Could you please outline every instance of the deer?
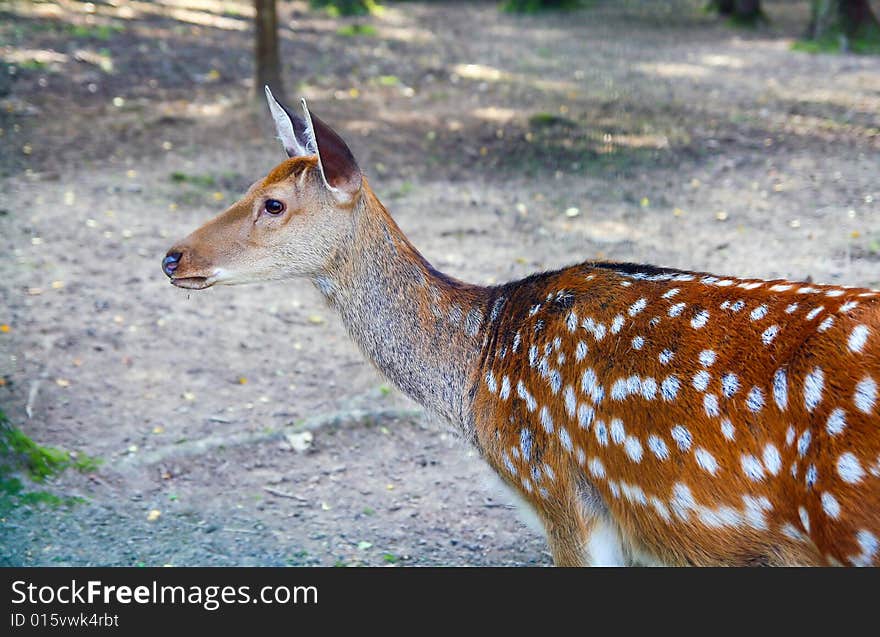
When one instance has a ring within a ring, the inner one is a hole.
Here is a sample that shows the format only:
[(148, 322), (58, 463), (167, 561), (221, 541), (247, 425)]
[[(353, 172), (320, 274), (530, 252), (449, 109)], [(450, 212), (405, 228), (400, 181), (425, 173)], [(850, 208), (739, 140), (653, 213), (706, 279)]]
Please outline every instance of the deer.
[(363, 354), (395, 385), (473, 446), (507, 489), (540, 521), (555, 566), (695, 565), (880, 565), (880, 291), (781, 279), (738, 278), (632, 263), (589, 261), (499, 285), (472, 285), (436, 270), (409, 241), (377, 197), (342, 137), (303, 104), (300, 116), (275, 99), (267, 85), (269, 109), (287, 158), (254, 184), (239, 201), (174, 245), (161, 264), (172, 285), (189, 290), (298, 277), (310, 280), (338, 315)]

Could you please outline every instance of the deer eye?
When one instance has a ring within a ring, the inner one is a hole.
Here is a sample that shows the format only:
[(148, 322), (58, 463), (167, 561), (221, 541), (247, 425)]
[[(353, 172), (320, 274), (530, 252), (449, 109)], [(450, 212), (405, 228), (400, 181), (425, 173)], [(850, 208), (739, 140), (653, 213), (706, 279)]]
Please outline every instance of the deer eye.
[(282, 213), (285, 209), (285, 204), (279, 200), (271, 199), (267, 199), (264, 205), (264, 208), (267, 213), (271, 215), (278, 215)]

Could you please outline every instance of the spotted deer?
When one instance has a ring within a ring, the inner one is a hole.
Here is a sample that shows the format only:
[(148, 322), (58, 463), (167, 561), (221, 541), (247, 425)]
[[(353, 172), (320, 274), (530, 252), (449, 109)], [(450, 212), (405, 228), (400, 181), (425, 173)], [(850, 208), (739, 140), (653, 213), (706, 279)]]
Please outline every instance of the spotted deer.
[(467, 284), (435, 270), (407, 239), (375, 195), (342, 138), (304, 106), (301, 117), (276, 101), (267, 88), (270, 110), (288, 158), (252, 186), (240, 201), (172, 247), (162, 265), (174, 286), (190, 289), (294, 277), (308, 277), (339, 316), (366, 356), (404, 392), (457, 430), (542, 522), (555, 565), (877, 565), (880, 560), (880, 293), (873, 290), (778, 280), (744, 279), (625, 263), (588, 262), (493, 287)]

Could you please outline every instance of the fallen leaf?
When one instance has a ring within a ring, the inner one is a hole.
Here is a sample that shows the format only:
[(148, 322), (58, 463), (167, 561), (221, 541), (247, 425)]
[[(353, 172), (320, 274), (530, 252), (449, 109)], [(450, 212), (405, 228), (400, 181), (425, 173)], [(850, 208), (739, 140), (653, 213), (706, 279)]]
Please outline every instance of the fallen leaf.
[(152, 522), (156, 521), (161, 515), (161, 511), (155, 509), (148, 511), (147, 517), (147, 521)]
[(358, 542), (357, 547), (360, 550), (366, 550), (372, 547), (373, 546), (371, 542), (365, 541), (362, 541)]
[(66, 379), (61, 378), (57, 378), (55, 382), (59, 386), (63, 388), (69, 387), (70, 385), (70, 381)]
[(566, 217), (576, 217), (580, 214), (580, 210), (576, 207), (570, 207), (565, 210), (565, 213), (564, 213)]
[(5, 333), (6, 333), (10, 332), (10, 328), (11, 329), (9, 325), (4, 323), (5, 324), (0, 324), (0, 332)]
[(725, 211), (720, 211), (715, 214), (717, 221), (724, 221), (728, 219), (728, 213)]
[(285, 436), (286, 439), (291, 448), (298, 452), (303, 452), (309, 449), (313, 440), (313, 434), (308, 431), (297, 433), (290, 433)]
[(182, 398), (183, 398), (188, 401), (194, 401), (196, 397), (194, 393), (190, 392), (187, 391), (182, 394)]
[(324, 318), (319, 315), (311, 315), (308, 317), (308, 321), (313, 324), (320, 324), (324, 323)]

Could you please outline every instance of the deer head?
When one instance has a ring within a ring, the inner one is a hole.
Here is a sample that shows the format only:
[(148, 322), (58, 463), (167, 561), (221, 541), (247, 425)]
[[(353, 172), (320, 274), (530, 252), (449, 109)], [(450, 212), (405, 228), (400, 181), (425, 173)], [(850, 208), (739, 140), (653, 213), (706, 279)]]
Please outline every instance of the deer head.
[(288, 158), (272, 170), (265, 178), (254, 183), (240, 200), (169, 249), (162, 263), (163, 270), (175, 286), (190, 289), (202, 289), (218, 284), (237, 284), (319, 274), (350, 233), (352, 212), (360, 197), (363, 182), (360, 170), (349, 148), (335, 131), (311, 113), (303, 99), (303, 117), (296, 115), (275, 99), (267, 86), (266, 94), (278, 134)]

